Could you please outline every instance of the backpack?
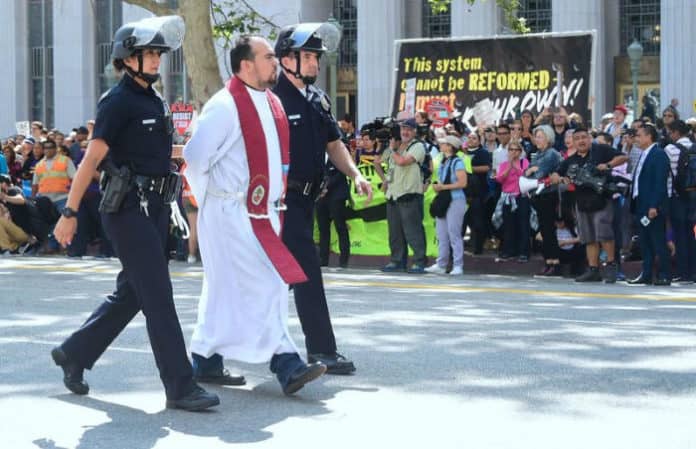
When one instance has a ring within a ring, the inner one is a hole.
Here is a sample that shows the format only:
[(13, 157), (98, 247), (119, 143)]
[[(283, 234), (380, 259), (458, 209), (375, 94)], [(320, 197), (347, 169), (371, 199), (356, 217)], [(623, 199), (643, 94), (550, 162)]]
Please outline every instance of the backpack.
[(419, 164), (421, 172), (423, 183), (424, 183), (430, 180), (432, 176), (432, 171), (430, 168), (432, 160), (432, 156), (431, 156), (429, 151), (426, 150), (423, 162)]
[(678, 143), (673, 143), (673, 145), (680, 149), (680, 152), (677, 164), (676, 175), (674, 178), (673, 187), (676, 192), (682, 194), (689, 191), (696, 191), (696, 147), (687, 148), (683, 145)]

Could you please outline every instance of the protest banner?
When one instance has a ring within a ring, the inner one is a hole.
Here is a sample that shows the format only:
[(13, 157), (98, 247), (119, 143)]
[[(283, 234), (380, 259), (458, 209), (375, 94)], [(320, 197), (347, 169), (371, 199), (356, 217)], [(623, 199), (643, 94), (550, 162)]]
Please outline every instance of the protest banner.
[[(537, 115), (547, 107), (555, 106), (558, 98), (569, 113), (576, 112), (590, 120), (589, 101), (591, 94), (592, 44), (593, 32), (577, 33), (556, 33), (476, 39), (437, 39), (397, 41), (396, 78), (392, 109), (394, 115), (405, 106), (405, 80), (416, 78), (416, 109), (425, 109), (426, 105), (435, 99), (446, 102), (452, 109), (462, 111), (462, 120), (469, 128), (477, 125), (475, 115), (477, 103), (479, 113), (488, 119), (491, 115), (490, 103), (498, 121), (517, 117), (522, 110), (529, 109)], [(558, 68), (563, 70), (561, 82), (557, 79)], [(559, 83), (562, 89), (559, 97)]]

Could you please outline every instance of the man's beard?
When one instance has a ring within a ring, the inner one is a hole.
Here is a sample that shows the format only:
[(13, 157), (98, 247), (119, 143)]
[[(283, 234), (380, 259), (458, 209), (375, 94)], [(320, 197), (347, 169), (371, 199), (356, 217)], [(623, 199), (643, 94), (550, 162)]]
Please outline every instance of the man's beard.
[(261, 84), (262, 89), (269, 89), (274, 87), (277, 83), (277, 73), (274, 72), (274, 73), (269, 76), (266, 80), (262, 80), (260, 84)]

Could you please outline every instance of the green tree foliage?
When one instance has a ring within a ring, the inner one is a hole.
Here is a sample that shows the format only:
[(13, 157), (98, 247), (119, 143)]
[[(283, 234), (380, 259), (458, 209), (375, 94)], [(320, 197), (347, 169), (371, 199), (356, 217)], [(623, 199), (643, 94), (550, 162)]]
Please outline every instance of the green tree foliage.
[[(530, 32), (530, 30), (524, 18), (518, 17), (517, 12), (520, 6), (519, 0), (495, 0), (497, 5), (504, 13), (505, 19), (510, 29), (516, 33), (523, 34)], [(451, 0), (429, 0), (430, 6), (433, 13), (442, 13), (448, 11), (451, 4)], [(469, 5), (473, 5), (477, 0), (466, 0)], [(481, 1), (491, 1), (489, 0), (478, 0)]]

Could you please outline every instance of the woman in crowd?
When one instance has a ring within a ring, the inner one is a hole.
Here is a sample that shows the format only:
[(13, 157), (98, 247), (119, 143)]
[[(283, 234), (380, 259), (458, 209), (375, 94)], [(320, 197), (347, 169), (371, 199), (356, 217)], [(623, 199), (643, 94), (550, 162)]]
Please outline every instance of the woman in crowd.
[(565, 133), (564, 138), (566, 149), (562, 154), (563, 159), (566, 159), (576, 153), (576, 149), (574, 147), (573, 135), (574, 131), (573, 129), (568, 129)]
[(449, 191), (452, 199), (446, 214), (445, 218), (436, 218), (436, 230), (438, 241), (438, 255), (436, 263), (426, 269), (426, 272), (444, 274), (449, 260), (451, 246), (452, 250), (453, 267), (449, 275), (461, 275), (463, 271), (463, 258), (464, 252), (462, 236), (463, 219), (467, 209), (467, 205), (464, 190), (467, 184), (467, 175), (464, 162), (456, 155), (462, 145), (461, 140), (454, 135), (448, 135), (438, 140), (443, 158), (438, 170), (438, 182), (431, 184), (435, 192)]
[(522, 128), (522, 132), (521, 136), (523, 140), (527, 141), (530, 145), (534, 146), (533, 126), (535, 119), (534, 115), (532, 111), (527, 109), (522, 112), (520, 117)]
[(4, 147), (3, 152), (7, 163), (8, 169), (8, 173), (14, 185), (18, 185), (21, 184), (21, 180), (22, 164), (17, 160), (15, 151), (13, 145), (9, 144)]
[(502, 217), (503, 235), (502, 252), (496, 261), (504, 261), (516, 256), (521, 264), (529, 260), (529, 243), (530, 239), (529, 216), (529, 199), (527, 195), (520, 195), (519, 180), (530, 163), (523, 157), (523, 149), (520, 141), (515, 140), (510, 142), (507, 149), (507, 160), (501, 164), (496, 180), (502, 187), (502, 193), (495, 210), (493, 224), (499, 223)]
[[(559, 201), (557, 191), (541, 192), (533, 197), (533, 203), (538, 215), (540, 231), (543, 239), (542, 253), (545, 260), (545, 267), (539, 274), (543, 276), (561, 276), (559, 247), (556, 235), (555, 221), (558, 214)], [(534, 133), (535, 141), (538, 151), (529, 167), (525, 172), (525, 176), (540, 180), (545, 178), (557, 170), (560, 164), (562, 157), (558, 151), (552, 147), (555, 136), (554, 129), (547, 124), (536, 127)]]

